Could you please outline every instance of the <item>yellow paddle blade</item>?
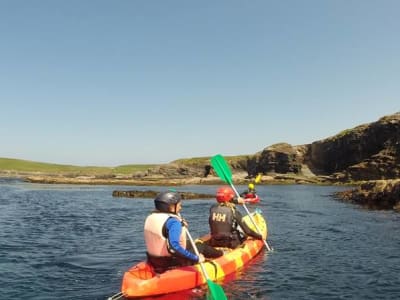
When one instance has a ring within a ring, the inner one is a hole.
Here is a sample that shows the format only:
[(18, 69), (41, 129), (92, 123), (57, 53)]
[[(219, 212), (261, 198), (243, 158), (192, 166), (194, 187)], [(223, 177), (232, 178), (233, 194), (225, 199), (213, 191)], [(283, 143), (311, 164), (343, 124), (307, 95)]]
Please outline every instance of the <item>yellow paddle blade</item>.
[(261, 173), (257, 175), (254, 181), (255, 183), (259, 183), (261, 180), (262, 174)]

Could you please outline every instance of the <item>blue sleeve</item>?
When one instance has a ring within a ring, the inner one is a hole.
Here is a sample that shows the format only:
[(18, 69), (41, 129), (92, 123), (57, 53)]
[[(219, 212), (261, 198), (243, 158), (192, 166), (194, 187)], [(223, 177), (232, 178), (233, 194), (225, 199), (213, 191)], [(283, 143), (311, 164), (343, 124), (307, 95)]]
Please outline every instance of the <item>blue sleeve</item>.
[(180, 221), (175, 218), (169, 218), (166, 223), (166, 227), (168, 231), (168, 236), (169, 244), (172, 249), (175, 253), (177, 255), (185, 258), (189, 260), (194, 262), (198, 262), (198, 256), (187, 250), (180, 245), (180, 238), (182, 230), (182, 225)]

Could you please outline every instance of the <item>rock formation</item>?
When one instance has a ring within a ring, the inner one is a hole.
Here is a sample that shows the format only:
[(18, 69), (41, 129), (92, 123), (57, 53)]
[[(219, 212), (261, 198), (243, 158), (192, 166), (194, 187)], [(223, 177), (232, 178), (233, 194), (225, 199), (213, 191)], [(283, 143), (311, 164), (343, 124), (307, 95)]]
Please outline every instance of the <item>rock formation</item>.
[[(141, 191), (139, 190), (131, 190), (127, 191), (121, 190), (114, 190), (112, 194), (113, 197), (118, 197), (139, 198), (149, 198), (153, 199), (157, 196), (159, 192), (150, 190)], [(184, 200), (195, 199), (210, 199), (215, 197), (215, 195), (198, 193), (186, 192), (179, 192), (179, 193)]]
[(375, 122), (359, 126), (350, 130), (346, 130), (332, 137), (311, 144), (306, 154), (310, 169), (317, 174), (328, 174), (334, 176), (342, 181), (389, 179), (400, 178), (400, 112), (393, 115), (386, 116)]
[(248, 157), (246, 167), (249, 176), (253, 176), (258, 173), (278, 173), (283, 174), (290, 173), (303, 175), (307, 177), (317, 176), (328, 177), (332, 181), (349, 182), (353, 181), (387, 179), (400, 178), (400, 112), (382, 118), (375, 122), (358, 126), (344, 131), (334, 136), (308, 144), (295, 146), (285, 143), (276, 144), (268, 147), (252, 156)]
[(385, 180), (369, 181), (360, 185), (359, 187), (348, 191), (344, 191), (334, 194), (341, 200), (359, 204), (366, 207), (376, 209), (393, 209), (400, 212), (400, 178), (395, 180)]

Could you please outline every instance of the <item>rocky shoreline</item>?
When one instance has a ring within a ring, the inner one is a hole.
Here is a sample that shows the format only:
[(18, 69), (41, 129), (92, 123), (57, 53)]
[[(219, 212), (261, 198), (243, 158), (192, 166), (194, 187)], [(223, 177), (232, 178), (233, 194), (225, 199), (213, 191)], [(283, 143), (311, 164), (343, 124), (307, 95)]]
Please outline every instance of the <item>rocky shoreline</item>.
[[(338, 200), (357, 204), (370, 209), (387, 210), (393, 210), (400, 213), (400, 179), (390, 179), (388, 180), (375, 180), (360, 182), (356, 188), (355, 188), (333, 194)], [(219, 177), (211, 176), (204, 178), (200, 177), (186, 178), (158, 179), (149, 179), (145, 180), (141, 179), (124, 178), (114, 179), (98, 179), (88, 176), (82, 176), (73, 178), (69, 178), (61, 176), (36, 176), (23, 177), (26, 182), (45, 184), (69, 184), (92, 185), (160, 186), (203, 185), (220, 185), (225, 184)], [(259, 184), (320, 184), (329, 185), (338, 184), (342, 185), (342, 183), (333, 183), (327, 180), (319, 178), (305, 178), (280, 174), (275, 176), (267, 175), (262, 176)], [(149, 190), (145, 191), (133, 190), (128, 191), (116, 190), (111, 194), (115, 197), (142, 198), (154, 198), (158, 192)], [(183, 194), (183, 199), (197, 199), (201, 198), (210, 199), (215, 195), (188, 193)], [(233, 175), (233, 181), (237, 184), (247, 184), (249, 181), (243, 173)]]
[[(391, 115), (385, 116), (374, 122), (343, 131), (334, 136), (308, 144), (292, 146), (286, 143), (280, 143), (272, 145), (252, 155), (244, 155), (232, 157), (225, 157), (232, 171), (234, 184), (249, 184), (258, 174), (262, 174), (261, 184), (308, 184), (331, 185), (355, 185), (359, 188), (336, 194), (337, 198), (373, 208), (399, 210), (399, 185), (398, 181), (400, 177), (400, 112)], [(0, 177), (17, 177), (32, 183), (68, 184), (107, 185), (167, 186), (192, 185), (219, 185), (224, 184), (221, 179), (216, 176), (210, 165), (210, 157), (182, 159), (129, 174), (102, 174), (95, 175), (81, 174), (46, 174), (38, 172), (18, 172), (11, 170), (0, 170)]]
[(338, 198), (343, 201), (358, 204), (369, 209), (390, 210), (400, 212), (400, 179), (393, 180), (385, 180), (369, 181), (362, 184), (358, 187), (354, 189), (346, 191), (339, 192), (334, 195)]
[[(150, 190), (146, 190), (142, 191), (138, 190), (124, 191), (114, 190), (112, 194), (113, 197), (117, 197), (138, 198), (149, 198), (153, 199), (157, 196), (159, 192)], [(211, 199), (215, 197), (215, 195), (209, 194), (198, 193), (186, 192), (182, 192), (178, 193), (180, 194), (183, 200), (202, 199)]]
[[(115, 178), (97, 178), (94, 176), (86, 176), (68, 177), (60, 175), (38, 174), (33, 175), (25, 174), (13, 174), (13, 176), (1, 174), (0, 177), (14, 178), (18, 178), (27, 182), (41, 184), (67, 184), (90, 185), (115, 185), (138, 186), (164, 186), (169, 187), (187, 185), (221, 185), (225, 184), (219, 177), (212, 175), (204, 177), (161, 178), (157, 177), (143, 178), (131, 178), (122, 176)], [(372, 180), (360, 182), (346, 183), (358, 186), (357, 187), (346, 191), (338, 192), (334, 195), (338, 200), (357, 204), (370, 209), (389, 210), (400, 212), (400, 179), (390, 179), (386, 180)], [(301, 176), (293, 174), (271, 174), (262, 176), (259, 185), (266, 184), (306, 184), (329, 185), (343, 185), (344, 183), (335, 181), (328, 177), (324, 176)], [(129, 191), (115, 190), (112, 197), (145, 198), (154, 198), (157, 192), (153, 191), (141, 191), (135, 190)], [(247, 184), (251, 181), (245, 172), (237, 172), (233, 174), (232, 178), (235, 185)], [(214, 195), (187, 193), (183, 199), (213, 198)]]
[[(61, 175), (57, 175), (35, 174), (36, 175), (22, 176), (17, 176), (27, 182), (33, 183), (52, 184), (78, 184), (101, 185), (129, 185), (152, 186), (164, 186), (195, 185), (219, 185), (224, 183), (220, 178), (214, 175), (210, 175), (206, 177), (195, 176), (167, 177), (156, 176), (134, 177), (121, 176), (113, 178), (98, 178), (95, 176), (83, 176), (69, 177)], [(309, 177), (296, 174), (270, 174), (261, 176), (260, 184), (334, 184), (334, 181), (325, 176), (315, 176)], [(232, 174), (232, 179), (235, 184), (248, 184), (253, 178), (249, 178), (247, 172), (240, 171)]]

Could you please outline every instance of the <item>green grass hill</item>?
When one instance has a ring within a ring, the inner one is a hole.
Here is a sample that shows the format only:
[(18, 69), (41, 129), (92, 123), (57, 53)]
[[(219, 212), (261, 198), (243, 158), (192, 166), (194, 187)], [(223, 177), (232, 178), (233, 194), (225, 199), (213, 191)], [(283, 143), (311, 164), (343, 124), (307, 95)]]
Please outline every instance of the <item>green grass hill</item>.
[(0, 158), (0, 173), (33, 173), (56, 174), (75, 176), (86, 175), (105, 176), (121, 174), (124, 175), (131, 174), (137, 171), (142, 171), (155, 166), (150, 164), (124, 165), (113, 167), (84, 166), (80, 166), (46, 163), (17, 159), (5, 158)]

